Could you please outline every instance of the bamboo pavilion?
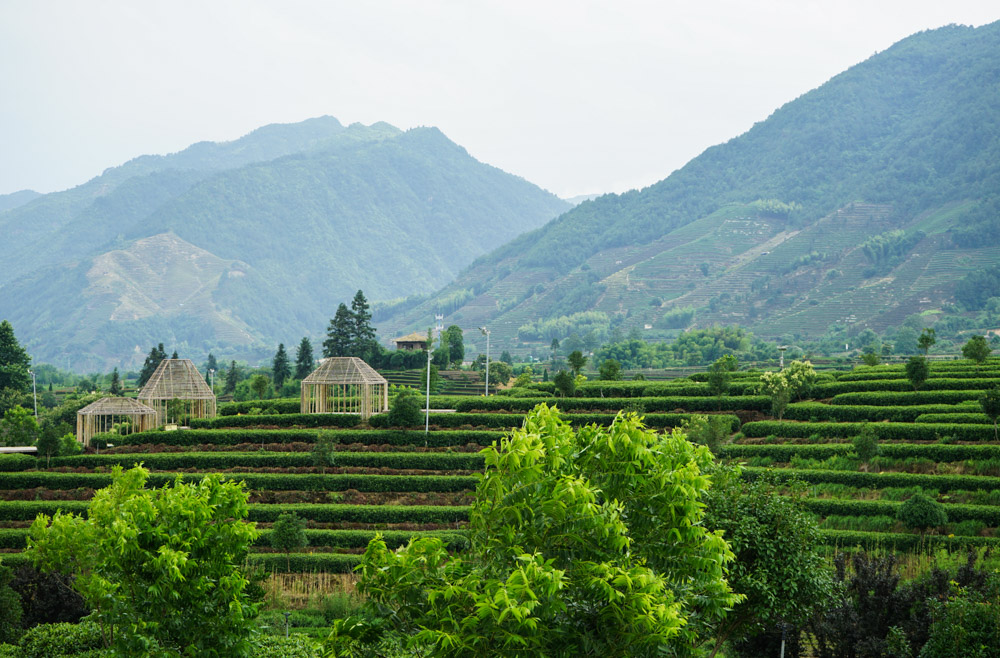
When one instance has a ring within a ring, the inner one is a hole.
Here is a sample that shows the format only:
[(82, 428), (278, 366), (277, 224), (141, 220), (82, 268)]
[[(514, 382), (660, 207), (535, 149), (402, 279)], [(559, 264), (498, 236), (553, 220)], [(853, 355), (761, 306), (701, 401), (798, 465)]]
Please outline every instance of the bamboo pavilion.
[(156, 411), (156, 427), (185, 418), (210, 418), (216, 416), (216, 397), (194, 364), (190, 359), (164, 359), (159, 365), (137, 396), (138, 400)]
[(156, 410), (133, 399), (121, 397), (104, 397), (82, 408), (77, 412), (76, 439), (85, 446), (89, 446), (92, 437), (96, 434), (116, 430), (122, 433), (142, 432), (155, 428)]
[(366, 419), (376, 413), (380, 413), (388, 410), (388, 381), (361, 359), (356, 357), (331, 357), (322, 360), (318, 368), (301, 382), (301, 413), (326, 413), (357, 414)]

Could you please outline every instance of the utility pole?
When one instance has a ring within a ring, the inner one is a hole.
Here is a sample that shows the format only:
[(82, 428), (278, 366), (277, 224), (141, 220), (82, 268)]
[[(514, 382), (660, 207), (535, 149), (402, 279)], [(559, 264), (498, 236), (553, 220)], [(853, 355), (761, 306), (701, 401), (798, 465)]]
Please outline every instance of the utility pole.
[(209, 369), (210, 378), (211, 382), (211, 389), (214, 396), (215, 394), (214, 381), (214, 377), (215, 369)]
[(34, 413), (36, 424), (38, 419), (37, 408), (37, 398), (36, 377), (36, 373), (32, 370), (28, 370), (28, 373), (32, 376), (33, 388), (34, 409)]
[(486, 358), (485, 381), (486, 379), (485, 388), (485, 394), (488, 398), (489, 392), (489, 366), (490, 360), (489, 356), (490, 348), (490, 330), (484, 326), (480, 328), (481, 333), (486, 336), (487, 342)]
[[(433, 330), (430, 335), (430, 342), (427, 347), (427, 366), (426, 389), (425, 427), (425, 438), (429, 431), (429, 413), (430, 381), (432, 354), (434, 335)], [(443, 331), (443, 314), (435, 314), (436, 325), (436, 329), (440, 336)]]

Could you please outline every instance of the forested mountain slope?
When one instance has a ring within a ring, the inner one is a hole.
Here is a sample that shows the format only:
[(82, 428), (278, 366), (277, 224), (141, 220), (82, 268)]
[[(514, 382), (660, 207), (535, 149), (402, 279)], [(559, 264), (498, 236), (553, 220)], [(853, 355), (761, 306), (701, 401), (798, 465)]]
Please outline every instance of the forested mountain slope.
[(464, 328), (490, 323), (499, 346), (522, 351), (543, 350), (551, 339), (594, 331), (600, 339), (614, 327), (637, 328), (653, 338), (683, 327), (739, 322), (766, 336), (815, 335), (840, 322), (856, 330), (898, 323), (910, 313), (936, 309), (951, 301), (956, 283), (965, 275), (1000, 260), (1000, 41), (1000, 23), (976, 28), (952, 26), (911, 36), (784, 106), (743, 135), (709, 149), (669, 177), (645, 189), (586, 201), (553, 221), (478, 259), (452, 284), (424, 303), (384, 309), (379, 319), (387, 335), (428, 325), (432, 312), (444, 311)]
[(291, 126), (268, 126), (230, 144), (197, 144), (175, 155), (139, 157), (75, 189), (47, 196), (0, 214), (0, 230), (10, 237), (0, 256), (0, 316), (11, 320), (36, 359), (82, 369), (140, 362), (149, 344), (164, 342), (198, 357), (213, 348), (217, 355), (273, 353), (275, 344), (321, 333), (337, 305), (362, 288), (373, 300), (430, 292), (447, 283), (478, 255), (556, 216), (570, 205), (527, 182), (477, 161), (433, 127), (403, 132), (386, 124), (344, 126), (326, 116)]

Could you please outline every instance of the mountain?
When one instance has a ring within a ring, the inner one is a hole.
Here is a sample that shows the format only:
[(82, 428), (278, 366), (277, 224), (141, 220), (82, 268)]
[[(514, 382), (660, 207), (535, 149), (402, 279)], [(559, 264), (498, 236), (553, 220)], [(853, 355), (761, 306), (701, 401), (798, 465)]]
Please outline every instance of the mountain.
[(952, 302), (956, 284), (968, 274), (1000, 261), (1000, 32), (1000, 22), (977, 28), (952, 26), (913, 35), (789, 103), (739, 137), (710, 148), (669, 177), (645, 189), (585, 201), (554, 220), (475, 260), (454, 282), (421, 304), (382, 313), (379, 326), (388, 336), (429, 325), (433, 312), (448, 312), (446, 320), (470, 329), (489, 323), (494, 348), (546, 354), (551, 339), (592, 332), (599, 340), (616, 328), (660, 339), (686, 327), (739, 323), (766, 337), (817, 336), (838, 327), (854, 332), (897, 325), (911, 313), (938, 311)]
[(387, 124), (342, 126), (336, 119), (325, 117), (287, 126), (267, 126), (229, 144), (197, 144), (175, 155), (139, 157), (72, 190), (44, 196), (0, 215), (0, 229), (10, 236), (9, 247), (0, 252), (0, 317), (9, 318), (35, 359), (81, 370), (140, 363), (150, 345), (160, 342), (200, 359), (211, 349), (218, 356), (264, 357), (272, 355), (279, 341), (291, 345), (304, 335), (320, 336), (337, 305), (362, 288), (371, 301), (431, 293), (449, 281), (474, 258), (559, 214), (570, 205), (524, 180), (477, 161), (433, 127), (401, 131)]
[(41, 196), (41, 194), (32, 190), (23, 190), (13, 193), (0, 195), (0, 213), (10, 210), (28, 203)]

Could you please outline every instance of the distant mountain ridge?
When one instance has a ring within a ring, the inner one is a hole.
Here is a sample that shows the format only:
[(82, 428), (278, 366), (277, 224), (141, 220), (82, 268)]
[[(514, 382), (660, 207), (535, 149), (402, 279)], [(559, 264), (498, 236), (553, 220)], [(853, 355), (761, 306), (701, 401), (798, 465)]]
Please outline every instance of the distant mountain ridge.
[(9, 318), (36, 359), (82, 369), (134, 364), (151, 343), (165, 342), (200, 359), (207, 351), (251, 357), (271, 354), (278, 343), (321, 333), (337, 305), (362, 288), (372, 301), (430, 292), (447, 283), (476, 256), (553, 217), (570, 206), (528, 182), (477, 161), (433, 127), (401, 131), (385, 123), (344, 126), (330, 116), (285, 126), (266, 126), (230, 143), (199, 143), (174, 155), (138, 157), (72, 190), (44, 196), (0, 215), (0, 227), (10, 238), (0, 256), (0, 317)]
[[(383, 317), (382, 326), (389, 336), (427, 325), (435, 310), (468, 329), (490, 323), (497, 348), (545, 355), (550, 339), (591, 332), (606, 337), (614, 327), (660, 339), (683, 327), (738, 322), (765, 336), (816, 336), (835, 324), (881, 329), (913, 313), (938, 309), (949, 303), (958, 279), (1000, 258), (1000, 116), (1000, 22), (977, 28), (952, 26), (913, 35), (789, 103), (739, 137), (710, 148), (669, 177), (645, 189), (585, 201), (554, 220), (477, 259), (457, 280), (423, 303)], [(900, 230), (907, 250), (882, 263), (871, 263), (864, 247), (866, 239)]]

